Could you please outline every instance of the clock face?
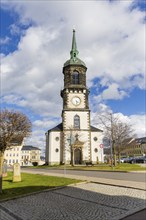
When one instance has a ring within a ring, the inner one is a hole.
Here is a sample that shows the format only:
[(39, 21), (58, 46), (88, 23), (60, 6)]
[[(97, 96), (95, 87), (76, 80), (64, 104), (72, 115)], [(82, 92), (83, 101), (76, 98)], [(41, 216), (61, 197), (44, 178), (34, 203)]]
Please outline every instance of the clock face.
[(78, 97), (73, 97), (72, 100), (73, 105), (77, 105), (76, 106), (80, 104), (81, 102), (80, 98)]

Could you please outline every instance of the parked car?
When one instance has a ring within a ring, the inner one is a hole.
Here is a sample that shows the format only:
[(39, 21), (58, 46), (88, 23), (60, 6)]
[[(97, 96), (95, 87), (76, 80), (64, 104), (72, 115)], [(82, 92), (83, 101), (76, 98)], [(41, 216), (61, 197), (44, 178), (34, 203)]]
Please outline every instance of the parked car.
[(133, 158), (134, 157), (130, 157), (122, 159), (124, 160), (124, 163), (130, 163), (130, 162)]
[(121, 158), (120, 161), (121, 163), (125, 163), (124, 162), (126, 158)]
[(146, 157), (144, 156), (145, 157), (140, 157), (134, 158), (129, 161), (129, 163), (133, 164), (134, 163), (146, 163)]

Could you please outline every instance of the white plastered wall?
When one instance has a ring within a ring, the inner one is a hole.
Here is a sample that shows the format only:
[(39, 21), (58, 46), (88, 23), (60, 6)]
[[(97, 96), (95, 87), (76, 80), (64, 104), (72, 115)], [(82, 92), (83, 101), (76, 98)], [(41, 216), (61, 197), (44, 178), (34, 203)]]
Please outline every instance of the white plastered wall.
[(50, 132), (46, 135), (47, 140), (46, 142), (47, 144), (46, 149), (47, 147), (46, 152), (46, 161), (49, 165), (54, 164), (60, 164), (60, 159), (61, 151), (60, 153), (61, 148), (60, 150), (61, 142), (61, 132), (52, 131)]
[[(102, 146), (103, 133), (101, 132), (91, 132), (91, 155), (92, 161), (93, 163), (97, 163), (97, 159), (99, 162), (104, 162), (103, 148), (101, 148)], [(94, 137), (97, 137), (97, 141), (94, 140)], [(95, 149), (97, 149), (97, 153), (96, 151)]]
[(9, 149), (6, 150), (4, 154), (4, 159), (7, 160), (7, 164), (10, 165), (12, 165), (17, 162), (18, 163), (21, 165), (21, 150), (22, 148), (23, 142), (22, 145), (14, 146), (13, 146)]

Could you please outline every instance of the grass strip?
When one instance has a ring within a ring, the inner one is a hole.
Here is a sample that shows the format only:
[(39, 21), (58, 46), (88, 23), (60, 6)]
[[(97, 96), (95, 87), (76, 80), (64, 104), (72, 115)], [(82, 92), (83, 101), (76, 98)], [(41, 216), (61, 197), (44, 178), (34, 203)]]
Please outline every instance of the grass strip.
[(21, 173), (22, 182), (13, 182), (12, 179), (12, 172), (8, 172), (8, 176), (7, 177), (3, 177), (3, 187), (2, 194), (0, 194), (0, 201), (4, 199), (11, 199), (16, 197), (17, 196), (23, 195), (47, 189), (64, 186), (71, 184), (81, 182), (78, 180), (60, 177), (49, 176), (45, 176), (38, 174), (33, 174)]
[(33, 168), (36, 169), (34, 168), (49, 169), (64, 169), (64, 168), (68, 170), (94, 170), (101, 171), (99, 170), (104, 171), (126, 171), (124, 172), (133, 171), (146, 171), (146, 167), (142, 167), (142, 166), (138, 164), (122, 163), (121, 164), (117, 164), (117, 165), (112, 167), (108, 164), (101, 164), (92, 166), (78, 165), (80, 166), (76, 165), (74, 166), (68, 165), (64, 165), (48, 166), (37, 166), (31, 167), (29, 168)]

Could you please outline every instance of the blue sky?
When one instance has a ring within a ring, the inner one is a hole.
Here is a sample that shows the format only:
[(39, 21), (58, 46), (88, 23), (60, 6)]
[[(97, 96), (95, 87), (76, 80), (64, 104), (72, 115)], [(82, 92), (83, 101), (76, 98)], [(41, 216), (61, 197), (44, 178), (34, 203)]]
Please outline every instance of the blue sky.
[[(130, 122), (134, 128), (139, 137), (145, 136), (145, 52), (145, 1), (107, 1), (67, 1), (11, 1), (3, 0), (1, 4), (1, 78), (2, 89), (1, 91), (2, 101), (2, 107), (20, 110), (29, 116), (33, 124), (33, 133), (31, 138), (25, 142), (44, 149), (45, 143), (45, 132), (53, 126), (61, 122), (62, 101), (60, 95), (60, 91), (63, 86), (63, 78), (62, 69), (63, 65), (70, 55), (72, 33), (72, 29), (76, 28), (76, 36), (79, 53), (79, 57), (85, 62), (88, 68), (87, 73), (87, 84), (90, 89), (90, 95), (91, 119), (93, 125), (98, 126), (95, 122), (96, 116), (99, 111), (111, 110)], [(80, 8), (84, 9), (81, 12)]]

